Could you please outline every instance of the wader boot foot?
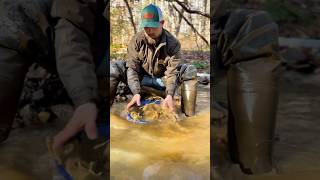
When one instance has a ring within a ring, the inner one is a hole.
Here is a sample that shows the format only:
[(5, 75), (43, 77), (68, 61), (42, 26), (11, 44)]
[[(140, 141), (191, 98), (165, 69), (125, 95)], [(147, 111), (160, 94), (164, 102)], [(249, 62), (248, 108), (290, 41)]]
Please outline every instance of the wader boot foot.
[(233, 126), (233, 146), (237, 151), (236, 157), (238, 157), (240, 166), (245, 174), (261, 174), (270, 172), (272, 169), (272, 162), (273, 144), (276, 119), (276, 114), (278, 98), (278, 92), (277, 94), (278, 85), (277, 81), (279, 64), (277, 60), (261, 58), (257, 60), (238, 63), (231, 66), (228, 72), (228, 94), (231, 112), (233, 119), (229, 119)]
[(181, 86), (181, 97), (182, 95), (181, 104), (181, 108), (183, 113), (185, 113), (185, 115), (190, 117), (195, 115), (195, 111), (197, 94), (197, 80), (195, 79), (193, 80), (184, 81)]

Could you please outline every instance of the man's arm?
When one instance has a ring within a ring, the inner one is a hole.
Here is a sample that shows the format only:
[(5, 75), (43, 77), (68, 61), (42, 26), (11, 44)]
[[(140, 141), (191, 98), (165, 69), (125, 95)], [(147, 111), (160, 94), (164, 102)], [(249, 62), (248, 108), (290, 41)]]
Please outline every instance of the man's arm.
[(170, 57), (168, 61), (167, 69), (165, 72), (165, 76), (167, 77), (166, 82), (166, 94), (169, 95), (174, 96), (175, 90), (177, 85), (177, 81), (178, 67), (181, 63), (181, 58), (180, 60), (181, 54), (181, 47), (179, 42), (176, 42), (173, 46), (169, 48), (169, 52)]
[(175, 43), (171, 45), (169, 41), (169, 43), (167, 43), (172, 46), (169, 47), (168, 52), (169, 56), (167, 60), (166, 58), (167, 64), (167, 70), (165, 71), (166, 81), (166, 98), (165, 98), (162, 106), (165, 108), (167, 108), (172, 111), (174, 110), (174, 95), (177, 84), (177, 81), (178, 67), (181, 63), (180, 54), (180, 43), (178, 42), (173, 42)]
[(60, 19), (55, 29), (55, 39), (56, 61), (57, 68), (59, 75), (73, 102), (76, 107), (85, 103), (97, 101), (97, 80), (95, 72), (95, 67), (92, 56), (90, 46), (90, 41), (88, 36), (82, 31), (73, 25), (72, 23), (65, 19)]
[(139, 46), (137, 42), (136, 41), (135, 37), (133, 37), (128, 46), (128, 59), (126, 65), (128, 69), (127, 70), (127, 78), (128, 84), (130, 89), (134, 95), (139, 94), (140, 94), (141, 89), (139, 79), (139, 74), (141, 70), (141, 62), (139, 59)]
[(57, 20), (57, 23), (55, 27), (55, 46), (56, 64), (59, 75), (69, 95), (72, 99), (75, 106), (78, 106), (85, 103), (97, 101), (97, 78), (95, 72), (95, 66), (91, 49), (90, 39), (93, 33), (93, 28), (94, 16), (88, 5), (84, 4), (77, 0), (55, 0), (52, 7), (51, 14), (53, 18)]
[(54, 139), (54, 147), (60, 147), (70, 138), (80, 131), (84, 129), (90, 139), (93, 139), (97, 137), (96, 125), (95, 123), (97, 116), (97, 108), (95, 103), (98, 99), (97, 86), (97, 78), (95, 72), (95, 67), (91, 50), (90, 39), (93, 31), (92, 26), (85, 26), (94, 21), (94, 16), (87, 6), (76, 0), (69, 0), (65, 1), (61, 0), (55, 0), (51, 12), (52, 17), (56, 19), (57, 23), (55, 27), (55, 48), (57, 69), (60, 77), (70, 97), (71, 97), (76, 108), (71, 119), (64, 129), (57, 134)]

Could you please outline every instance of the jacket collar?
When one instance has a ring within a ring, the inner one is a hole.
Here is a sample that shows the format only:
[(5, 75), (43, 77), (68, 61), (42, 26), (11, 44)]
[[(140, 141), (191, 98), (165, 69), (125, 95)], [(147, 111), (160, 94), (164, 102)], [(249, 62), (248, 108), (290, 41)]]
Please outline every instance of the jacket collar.
[(166, 45), (167, 36), (166, 35), (166, 31), (167, 30), (163, 29), (159, 39), (157, 40), (159, 41), (157, 41), (153, 39), (149, 36), (148, 36), (146, 32), (144, 32), (144, 34), (146, 41), (148, 44), (158, 46), (163, 44)]

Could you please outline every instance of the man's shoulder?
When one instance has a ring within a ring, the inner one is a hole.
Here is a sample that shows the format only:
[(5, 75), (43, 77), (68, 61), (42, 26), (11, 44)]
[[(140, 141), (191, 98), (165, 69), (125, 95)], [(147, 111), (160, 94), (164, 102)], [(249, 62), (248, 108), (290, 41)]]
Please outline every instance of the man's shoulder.
[(139, 32), (134, 35), (133, 36), (131, 42), (133, 41), (134, 42), (139, 44), (139, 43), (143, 42), (144, 38), (145, 39), (144, 33), (145, 32), (141, 31)]
[(166, 38), (167, 36), (166, 40), (168, 45), (180, 45), (180, 43), (178, 39), (171, 33), (167, 30), (165, 28), (164, 30), (166, 34)]
[(169, 48), (173, 48), (180, 47), (180, 41), (172, 34), (168, 31), (168, 30), (164, 29), (165, 32), (167, 37), (166, 39), (167, 43), (167, 47)]

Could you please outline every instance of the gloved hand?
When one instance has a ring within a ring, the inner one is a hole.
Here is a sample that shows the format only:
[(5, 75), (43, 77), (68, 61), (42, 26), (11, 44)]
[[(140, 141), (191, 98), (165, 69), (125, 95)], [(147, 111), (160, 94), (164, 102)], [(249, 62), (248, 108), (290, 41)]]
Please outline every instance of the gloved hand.
[(54, 137), (53, 144), (53, 148), (57, 149), (63, 146), (65, 142), (82, 130), (84, 130), (89, 139), (96, 139), (98, 135), (97, 133), (96, 118), (97, 120), (98, 110), (96, 104), (92, 103), (85, 103), (85, 104), (78, 106), (74, 112), (72, 118), (62, 131), (61, 131)]

